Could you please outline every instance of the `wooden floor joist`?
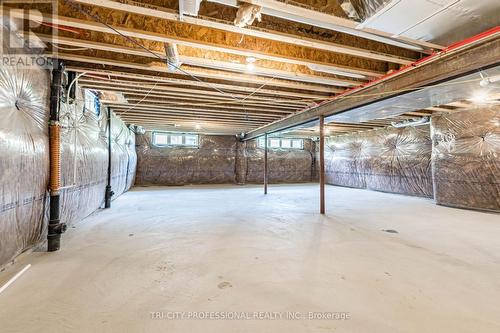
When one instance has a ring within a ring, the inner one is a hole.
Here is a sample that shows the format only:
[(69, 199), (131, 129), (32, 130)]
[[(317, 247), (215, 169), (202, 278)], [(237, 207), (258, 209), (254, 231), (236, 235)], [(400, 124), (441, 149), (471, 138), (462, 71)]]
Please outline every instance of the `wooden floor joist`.
[[(124, 84), (116, 82), (110, 83), (81, 80), (79, 85), (89, 88), (93, 88), (97, 90), (106, 90), (113, 91), (146, 93), (157, 94), (172, 95), (179, 94), (179, 96), (183, 96), (182, 92), (187, 94), (184, 96), (205, 98), (205, 96), (212, 97), (219, 97), (224, 96), (224, 100), (235, 100), (234, 97), (241, 101), (244, 99), (250, 102), (253, 100), (267, 101), (271, 104), (276, 103), (286, 104), (286, 102), (278, 98), (276, 99), (272, 99), (268, 97), (256, 96), (247, 97), (249, 95), (231, 94), (224, 94), (217, 92), (205, 90), (188, 89), (175, 87), (166, 87), (150, 85), (149, 86), (138, 84), (134, 85)], [(321, 99), (321, 96), (316, 96), (311, 99), (302, 99), (297, 101)], [(289, 105), (302, 105), (292, 102), (295, 100), (291, 99)]]
[[(260, 28), (240, 28), (231, 23), (213, 19), (206, 17), (199, 17), (183, 16), (182, 22), (195, 25), (261, 38), (307, 47), (359, 57), (384, 61), (405, 65), (411, 63), (415, 59), (409, 59), (397, 56), (349, 46), (284, 33)], [(180, 21), (178, 13), (171, 9), (164, 8), (148, 4), (144, 4), (127, 0), (114, 1), (108, 0), (74, 0), (80, 3), (100, 6), (106, 8), (140, 14), (172, 21)], [(339, 71), (339, 75), (352, 73), (353, 74), (371, 77), (378, 77), (382, 73), (351, 67), (325, 64), (331, 71)]]
[(161, 112), (157, 112), (157, 110), (153, 108), (145, 108), (144, 110), (140, 110), (134, 114), (132, 111), (124, 112), (128, 109), (124, 109), (113, 107), (113, 110), (121, 117), (142, 117), (148, 119), (152, 117), (160, 119), (161, 118), (169, 118), (176, 117), (179, 119), (202, 119), (225, 122), (229, 122), (248, 123), (248, 124), (255, 123), (260, 123), (260, 124), (268, 122), (268, 120), (260, 119), (253, 119), (246, 117), (243, 115), (227, 115), (221, 116), (205, 115), (202, 113), (195, 113), (191, 114), (187, 113), (179, 112), (177, 114), (173, 113)]
[[(229, 99), (244, 100), (258, 99), (264, 101), (281, 103), (286, 103), (285, 98), (276, 98), (268, 96), (261, 96), (251, 95), (253, 96), (233, 93), (229, 91), (223, 91), (223, 92), (211, 90), (204, 90), (193, 88), (184, 88), (169, 86), (164, 86), (151, 84), (135, 83), (128, 83), (115, 81), (111, 82), (104, 82), (101, 80), (82, 78), (79, 82), (88, 86), (92, 85), (99, 86), (103, 88), (123, 88), (127, 91), (125, 88), (131, 88), (131, 91), (141, 91), (164, 92), (166, 93), (171, 92), (182, 92), (192, 94), (196, 96), (197, 93), (201, 96), (205, 95), (214, 96), (222, 96)], [(301, 104), (295, 102), (308, 102), (308, 104), (315, 100), (322, 100), (326, 96), (310, 94), (296, 94), (294, 97), (298, 99), (290, 99), (289, 104)]]
[[(216, 69), (227, 71), (282, 79), (296, 81), (335, 86), (346, 87), (358, 86), (361, 82), (348, 79), (335, 78), (297, 73), (280, 70), (271, 69), (255, 66), (250, 74), (245, 64), (237, 64), (230, 62), (210, 59), (182, 56), (182, 54), (179, 58), (180, 63), (186, 65)], [(149, 58), (159, 61), (158, 57), (163, 58), (165, 57), (163, 52), (151, 51), (152, 53), (141, 49), (119, 46), (97, 42), (93, 42), (62, 37), (42, 36), (41, 40), (62, 45), (74, 46), (104, 51), (132, 55)], [(198, 73), (197, 76), (203, 76)]]
[(58, 58), (65, 60), (77, 62), (113, 66), (130, 68), (154, 72), (158, 72), (182, 75), (192, 75), (197, 77), (222, 80), (230, 82), (243, 82), (253, 84), (258, 84), (293, 89), (315, 91), (329, 93), (339, 93), (344, 91), (344, 89), (323, 86), (318, 84), (312, 84), (257, 76), (218, 71), (212, 71), (203, 69), (191, 68), (184, 69), (184, 72), (178, 71), (173, 73), (164, 65), (147, 65), (135, 63), (119, 61), (111, 59), (90, 57), (91, 56), (83, 56), (75, 54), (63, 53), (58, 53)]
[[(104, 70), (88, 69), (81, 67), (77, 67), (69, 65), (65, 68), (69, 71), (73, 71), (79, 73), (85, 73), (89, 76), (94, 74), (94, 78), (99, 77), (100, 81), (105, 81), (123, 83), (131, 82), (143, 84), (148, 83), (143, 81), (151, 81), (160, 86), (185, 85), (200, 88), (200, 83), (196, 81), (159, 76), (148, 75), (124, 72), (115, 70)], [(288, 91), (274, 90), (264, 88), (258, 89), (259, 87), (248, 87), (235, 85), (215, 83), (211, 83), (209, 87), (215, 87), (222, 90), (226, 90), (238, 92), (244, 92), (253, 93), (252, 97), (261, 95), (284, 96), (292, 99), (281, 100), (285, 103), (292, 102), (294, 97), (301, 98), (306, 98), (310, 96), (303, 93), (296, 93)], [(297, 101), (296, 103), (305, 106), (310, 102), (303, 102)], [(132, 80), (124, 80), (123, 78)], [(259, 90), (255, 94), (256, 89)]]
[(300, 109), (296, 107), (294, 108), (288, 106), (284, 106), (273, 104), (272, 106), (268, 104), (248, 103), (250, 102), (240, 103), (236, 104), (229, 101), (218, 101), (214, 103), (204, 99), (201, 103), (199, 99), (191, 98), (176, 97), (172, 96), (169, 98), (155, 98), (157, 97), (151, 98), (148, 96), (142, 97), (142, 98), (130, 96), (126, 96), (127, 101), (128, 101), (132, 104), (142, 101), (153, 103), (157, 103), (160, 105), (169, 105), (176, 106), (174, 105), (185, 106), (205, 106), (212, 107), (223, 106), (221, 107), (228, 106), (241, 105), (244, 107), (259, 107), (259, 110), (267, 110), (268, 107), (272, 107), (275, 112), (283, 113), (285, 114), (292, 113)]
[(220, 108), (216, 109), (199, 108), (181, 107), (173, 106), (171, 107), (163, 106), (159, 104), (149, 104), (145, 103), (137, 104), (115, 103), (106, 103), (115, 108), (120, 108), (137, 110), (144, 109), (152, 109), (168, 111), (185, 112), (189, 112), (194, 113), (199, 112), (200, 114), (225, 115), (223, 114), (238, 115), (244, 115), (255, 116), (265, 118), (269, 118), (278, 119), (284, 115), (280, 113), (252, 111), (250, 110), (228, 110)]
[(227, 117), (222, 117), (217, 119), (204, 116), (200, 116), (189, 114), (184, 114), (180, 115), (174, 114), (159, 115), (150, 113), (141, 113), (139, 114), (133, 114), (127, 115), (119, 114), (122, 119), (129, 120), (133, 120), (137, 123), (143, 120), (165, 120), (170, 121), (173, 119), (179, 120), (188, 119), (197, 119), (200, 121), (220, 121), (221, 124), (234, 124), (236, 123), (248, 125), (261, 125), (267, 122), (266, 120), (250, 119), (243, 119)]
[[(218, 44), (209, 43), (191, 39), (176, 37), (149, 31), (128, 28), (115, 26), (111, 29), (100, 23), (68, 17), (60, 16), (56, 16), (46, 13), (41, 16), (33, 11), (33, 17), (37, 18), (48, 24), (64, 25), (74, 28), (117, 35), (119, 33), (131, 38), (149, 40), (164, 43), (173, 43), (203, 50), (220, 52), (247, 57), (254, 57), (258, 59), (262, 59), (293, 64), (308, 65), (315, 64), (310, 61), (299, 60), (295, 58), (279, 55), (279, 56), (260, 51), (245, 49), (240, 47), (222, 46)], [(24, 18), (27, 13), (17, 10), (12, 10), (12, 17), (19, 18)], [(328, 65), (326, 62), (321, 65)]]
[(500, 49), (500, 32), (496, 30), (459, 47), (435, 55), (421, 63), (375, 83), (354, 91), (348, 95), (349, 98), (337, 99), (308, 110), (300, 112), (250, 132), (244, 139), (248, 140), (260, 136), (264, 133), (270, 133), (307, 123), (316, 119), (321, 115), (327, 116), (353, 109), (360, 106), (370, 104), (391, 97), (406, 94), (410, 91), (451, 78), (475, 72), (479, 69), (499, 64), (498, 54)]
[[(41, 34), (37, 36), (44, 42), (70, 46), (78, 48), (86, 48), (104, 51), (115, 52), (140, 56), (144, 56), (150, 58), (155, 58), (155, 54), (164, 58), (164, 53), (150, 49), (151, 53), (141, 49), (109, 44), (105, 43), (61, 36), (53, 36)], [(243, 68), (236, 67), (234, 63), (207, 59), (180, 55), (179, 59), (181, 63), (189, 64), (189, 65), (219, 69), (223, 66), (232, 66), (225, 70), (244, 71)], [(292, 64), (307, 66), (310, 70), (321, 69), (320, 72), (323, 72), (335, 74), (337, 68), (325, 63), (320, 63), (304, 61), (297, 61)], [(370, 75), (366, 75), (360, 76), (359, 74), (354, 78), (362, 79), (368, 77), (381, 77), (384, 73), (373, 71), (363, 71), (365, 74), (370, 72)], [(359, 84), (359, 82), (353, 81), (346, 79), (339, 79), (339, 82), (351, 85), (354, 83)], [(253, 72), (260, 72), (265, 73), (266, 68), (259, 69), (257, 66)], [(406, 65), (412, 61), (405, 61)], [(277, 59), (272, 60), (277, 62)]]
[(276, 13), (285, 13), (300, 18), (304, 18), (306, 23), (317, 26), (324, 26), (317, 23), (327, 24), (328, 28), (334, 30), (373, 40), (380, 41), (379, 37), (384, 37), (395, 42), (400, 42), (399, 47), (414, 49), (411, 45), (417, 45), (423, 48), (420, 50), (431, 49), (435, 49), (439, 50), (445, 47), (433, 43), (401, 36), (395, 36), (390, 33), (370, 28), (360, 28), (358, 22), (318, 11), (308, 6), (301, 4), (287, 1), (267, 0), (245, 0), (245, 2), (260, 6), (266, 9), (270, 9)]

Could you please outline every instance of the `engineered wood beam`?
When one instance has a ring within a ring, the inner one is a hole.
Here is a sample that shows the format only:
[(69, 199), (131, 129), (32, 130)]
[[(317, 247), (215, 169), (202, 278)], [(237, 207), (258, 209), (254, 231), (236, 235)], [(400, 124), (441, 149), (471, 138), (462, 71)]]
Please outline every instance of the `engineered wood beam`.
[(138, 104), (116, 103), (111, 103), (107, 102), (106, 104), (115, 108), (128, 109), (134, 110), (151, 109), (161, 110), (167, 112), (179, 112), (188, 114), (215, 115), (231, 115), (245, 117), (255, 117), (265, 119), (278, 119), (284, 116), (283, 114), (267, 112), (239, 111), (231, 110), (225, 110), (219, 109), (219, 110), (200, 108), (192, 108), (184, 107), (186, 108), (176, 107), (165, 107), (158, 104), (152, 104), (144, 103)]
[(409, 92), (401, 93), (401, 91), (414, 91), (436, 83), (443, 82), (449, 79), (475, 72), (479, 69), (499, 65), (500, 61), (498, 57), (500, 50), (500, 29), (496, 29), (482, 35), (466, 44), (460, 45), (450, 50), (438, 53), (422, 62), (417, 66), (410, 67), (386, 78), (342, 96), (347, 98), (334, 99), (317, 107), (297, 113), (286, 118), (264, 126), (247, 134), (246, 140), (260, 136), (266, 133), (271, 133), (310, 122), (322, 115), (327, 116), (355, 109), (357, 107), (375, 103), (381, 100), (399, 96), (412, 94)]
[[(125, 0), (116, 1), (106, 0), (73, 0), (76, 2), (117, 10), (149, 16), (172, 21), (181, 21), (190, 24), (266, 39), (321, 50), (349, 55), (368, 59), (372, 59), (405, 65), (410, 63), (415, 60), (394, 55), (386, 54), (374, 51), (314, 39), (265, 29), (252, 27), (242, 28), (235, 26), (232, 23), (201, 16), (195, 17), (184, 15), (182, 20), (180, 20), (178, 13), (174, 10), (148, 4)], [(380, 72), (367, 70), (361, 68), (314, 62), (313, 65), (320, 66), (325, 66), (325, 69), (333, 72), (337, 71), (339, 75), (361, 78), (360, 76), (369, 77), (378, 77), (384, 74)], [(309, 66), (311, 63), (302, 62), (302, 64)]]
[[(255, 66), (251, 73), (249, 72), (245, 64), (238, 64), (226, 61), (222, 61), (204, 58), (185, 56), (180, 55), (179, 60), (181, 64), (187, 65), (221, 70), (282, 79), (296, 81), (335, 86), (348, 87), (357, 86), (363, 82), (346, 79), (334, 78), (305, 74), (299, 72), (295, 73), (287, 71), (266, 68), (264, 67)], [(42, 41), (54, 43), (61, 45), (66, 45), (117, 53), (126, 54), (155, 59), (159, 62), (159, 57), (163, 59), (165, 58), (164, 52), (153, 51), (149, 52), (142, 49), (128, 47), (98, 42), (65, 37), (41, 35), (39, 37)], [(183, 74), (180, 72), (174, 72), (177, 74)]]
[[(113, 77), (137, 80), (141, 83), (139, 80), (144, 81), (152, 81), (156, 83), (160, 82), (160, 84), (183, 85), (199, 87), (199, 82), (190, 80), (181, 79), (159, 76), (148, 75), (111, 70), (89, 69), (70, 65), (65, 67), (68, 71), (72, 71), (80, 73), (84, 73), (97, 75), (101, 75), (103, 80), (112, 76)], [(267, 95), (292, 97), (305, 98), (309, 95), (304, 94), (278, 90), (272, 90), (263, 88), (265, 89), (259, 89), (257, 94), (251, 96)], [(222, 90), (229, 90), (254, 93), (257, 88), (226, 84), (215, 83), (211, 83), (211, 86), (216, 87)], [(310, 102), (295, 101), (292, 99), (287, 99), (281, 101), (284, 103), (294, 103), (305, 106)], [(248, 95), (237, 95), (243, 98)], [(123, 81), (119, 80), (113, 79), (113, 81)], [(204, 92), (201, 89), (200, 92)]]
[[(270, 15), (279, 17), (329, 29), (353, 35), (364, 38), (386, 43), (404, 48), (420, 51), (428, 49), (435, 49), (439, 50), (444, 48), (443, 46), (433, 43), (410, 38), (402, 36), (394, 37), (393, 34), (379, 30), (370, 28), (359, 28), (359, 23), (352, 20), (328, 14), (315, 10), (311, 7), (301, 4), (288, 1), (284, 2), (275, 0), (245, 0), (245, 2), (260, 6), (264, 8), (264, 13)], [(232, 0), (226, 1), (216, 0), (215, 2), (229, 4), (237, 1)], [(381, 41), (381, 36), (386, 41)]]
[[(279, 98), (273, 99), (268, 97), (252, 96), (236, 94), (223, 94), (217, 91), (192, 89), (164, 86), (155, 86), (151, 84), (147, 85), (143, 84), (134, 84), (114, 82), (110, 83), (104, 82), (99, 82), (94, 80), (80, 79), (80, 85), (86, 85), (87, 87), (94, 85), (99, 88), (95, 89), (118, 88), (123, 88), (123, 91), (138, 91), (142, 92), (151, 90), (153, 92), (183, 92), (193, 94), (189, 96), (196, 96), (197, 93), (200, 96), (208, 95), (209, 96), (223, 96), (227, 99), (235, 99), (242, 100), (247, 97), (249, 98), (245, 100), (257, 99), (255, 100), (269, 101), (271, 105), (273, 101), (280, 103), (287, 103)], [(324, 96), (314, 95), (304, 95), (305, 100), (324, 99)]]
[[(241, 82), (287, 88), (291, 89), (316, 91), (330, 93), (341, 93), (343, 89), (303, 83), (274, 79), (264, 78), (259, 76), (238, 74), (219, 71), (211, 71), (191, 68), (183, 70), (188, 74), (178, 71), (173, 74), (192, 76), (236, 82)], [(78, 62), (131, 68), (156, 72), (168, 73), (172, 74), (167, 67), (163, 65), (148, 65), (126, 62), (105, 58), (99, 58), (67, 53), (58, 53), (57, 56), (60, 59)], [(209, 87), (210, 83), (205, 85)]]

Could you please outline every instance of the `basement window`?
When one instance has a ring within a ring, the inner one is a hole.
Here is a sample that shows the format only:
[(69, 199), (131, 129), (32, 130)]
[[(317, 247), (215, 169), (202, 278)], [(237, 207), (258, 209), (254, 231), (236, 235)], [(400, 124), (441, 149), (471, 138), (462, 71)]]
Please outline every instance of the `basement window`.
[(98, 97), (97, 94), (90, 90), (86, 89), (84, 95), (84, 106), (85, 112), (91, 112), (97, 115), (98, 117), (100, 114), (100, 102)]
[(171, 133), (165, 132), (152, 132), (152, 141), (153, 145), (162, 147), (167, 146), (175, 146), (194, 147), (198, 147), (199, 143), (199, 136), (194, 134)]
[[(268, 148), (275, 149), (303, 149), (304, 147), (304, 140), (302, 139), (280, 138), (271, 138), (269, 139), (268, 140)], [(260, 148), (264, 148), (264, 138), (259, 138), (258, 141), (258, 147)]]

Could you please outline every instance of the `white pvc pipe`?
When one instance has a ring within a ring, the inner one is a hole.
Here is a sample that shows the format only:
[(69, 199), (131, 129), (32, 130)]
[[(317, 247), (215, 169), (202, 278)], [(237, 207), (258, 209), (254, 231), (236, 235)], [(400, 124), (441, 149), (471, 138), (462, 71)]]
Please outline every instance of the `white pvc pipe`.
[(15, 275), (9, 280), (1, 287), (0, 288), (0, 294), (5, 290), (13, 283), (25, 272), (31, 267), (31, 264), (28, 264), (19, 272)]

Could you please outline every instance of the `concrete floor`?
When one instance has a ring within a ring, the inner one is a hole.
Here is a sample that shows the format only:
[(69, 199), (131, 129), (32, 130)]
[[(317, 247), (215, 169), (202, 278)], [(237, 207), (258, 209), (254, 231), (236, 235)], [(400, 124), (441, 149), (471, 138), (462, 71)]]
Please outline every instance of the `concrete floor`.
[[(436, 206), (431, 200), (352, 189), (327, 187), (328, 213), (325, 217), (318, 215), (318, 197), (317, 184), (271, 186), (267, 197), (257, 186), (139, 187), (115, 200), (112, 209), (97, 212), (72, 228), (64, 235), (62, 250), (56, 253), (34, 253), (26, 256), (0, 275), (0, 284), (30, 262), (33, 266), (0, 296), (0, 332), (359, 332), (500, 332), (500, 219), (498, 215)], [(167, 319), (175, 314), (170, 312), (220, 311), (227, 316), (243, 312), (276, 312), (259, 315), (277, 318), (293, 312), (295, 316), (347, 311), (348, 320), (310, 320), (302, 319), (256, 320), (207, 320)], [(393, 229), (399, 233), (388, 233), (381, 229)]]

